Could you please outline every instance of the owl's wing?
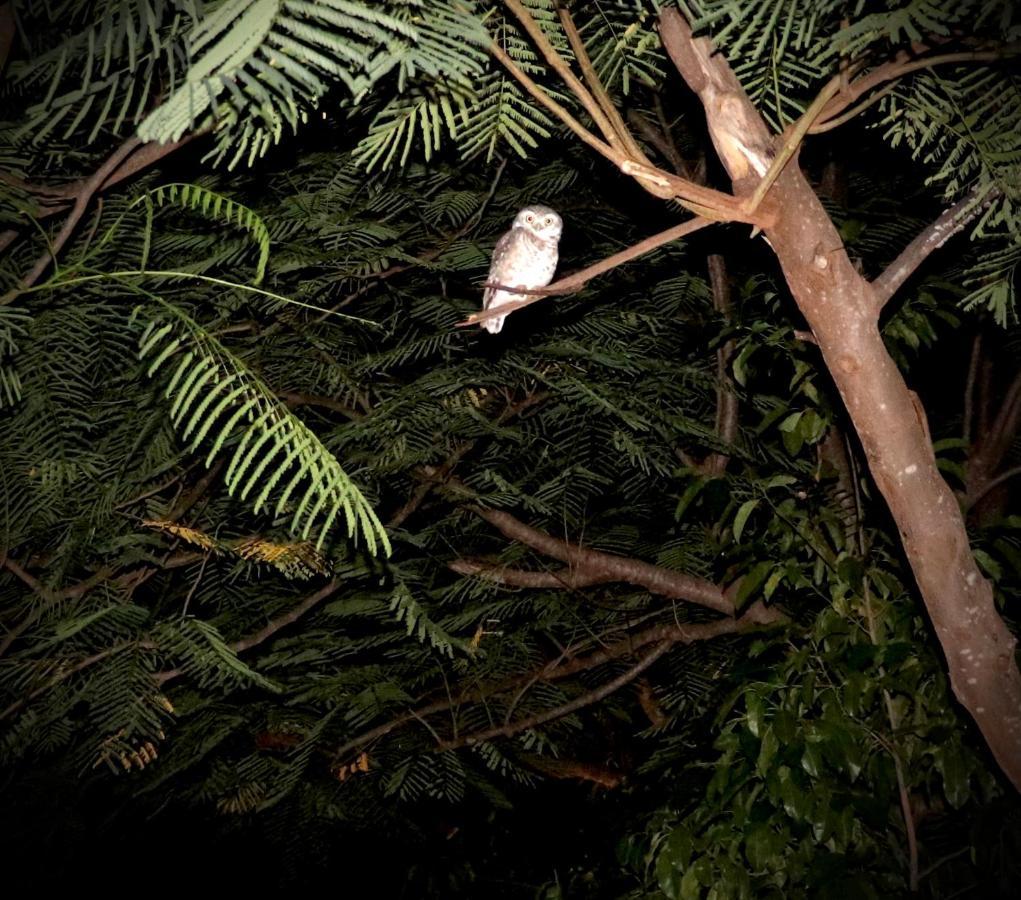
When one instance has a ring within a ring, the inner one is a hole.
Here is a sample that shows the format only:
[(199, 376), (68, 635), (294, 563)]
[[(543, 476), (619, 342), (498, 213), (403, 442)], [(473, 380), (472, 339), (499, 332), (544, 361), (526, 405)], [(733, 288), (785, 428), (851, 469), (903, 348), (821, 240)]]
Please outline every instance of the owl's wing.
[[(493, 281), (499, 282), (498, 273), (502, 267), (502, 263), (509, 251), (514, 237), (513, 229), (504, 233), (498, 240), (494, 248), (486, 283)], [(487, 309), (497, 290), (488, 286), (484, 291), (483, 302), (483, 309)]]

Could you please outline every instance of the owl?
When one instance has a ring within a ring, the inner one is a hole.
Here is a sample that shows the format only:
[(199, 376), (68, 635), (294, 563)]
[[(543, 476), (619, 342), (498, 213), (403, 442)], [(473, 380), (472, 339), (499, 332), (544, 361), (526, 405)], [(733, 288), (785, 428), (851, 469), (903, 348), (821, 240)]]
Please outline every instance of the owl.
[[(495, 246), (486, 283), (518, 288), (538, 288), (547, 286), (552, 279), (558, 262), (558, 244), (563, 226), (561, 217), (552, 209), (543, 205), (530, 205), (519, 211), (510, 230), (501, 236)], [(483, 309), (489, 309), (528, 298), (528, 294), (518, 293), (487, 287), (483, 299)], [(490, 333), (499, 333), (507, 316), (496, 316), (479, 323)]]

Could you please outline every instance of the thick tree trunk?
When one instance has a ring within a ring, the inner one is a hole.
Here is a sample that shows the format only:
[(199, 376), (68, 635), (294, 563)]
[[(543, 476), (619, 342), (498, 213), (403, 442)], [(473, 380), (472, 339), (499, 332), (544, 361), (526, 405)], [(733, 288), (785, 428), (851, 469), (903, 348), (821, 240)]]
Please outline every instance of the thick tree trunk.
[[(1015, 658), (1015, 640), (997, 613), (990, 585), (976, 567), (957, 500), (937, 470), (922, 411), (885, 347), (877, 326), (881, 304), (871, 286), (855, 270), (833, 223), (794, 159), (768, 192), (763, 207), (774, 215), (774, 224), (764, 230), (794, 297), (811, 328), (864, 447), (871, 473), (894, 517), (921, 594), (945, 654), (954, 694), (973, 716), (1000, 766), (1016, 787), (1021, 790), (1021, 678)], [(723, 57), (704, 39), (694, 40), (686, 21), (674, 10), (666, 10), (660, 20), (663, 43), (682, 76), (703, 102), (714, 144), (734, 182), (735, 194), (749, 196), (774, 156), (774, 141)]]

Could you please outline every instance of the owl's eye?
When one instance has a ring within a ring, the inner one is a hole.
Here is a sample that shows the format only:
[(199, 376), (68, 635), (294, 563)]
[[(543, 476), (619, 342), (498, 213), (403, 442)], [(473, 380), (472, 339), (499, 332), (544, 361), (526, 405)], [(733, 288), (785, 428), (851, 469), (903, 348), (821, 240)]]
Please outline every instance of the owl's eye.
[(544, 221), (544, 226), (550, 226), (553, 222), (553, 221), (552, 217), (547, 216)]
[(525, 218), (526, 222), (530, 223), (533, 221), (534, 217), (532, 214), (528, 214)]

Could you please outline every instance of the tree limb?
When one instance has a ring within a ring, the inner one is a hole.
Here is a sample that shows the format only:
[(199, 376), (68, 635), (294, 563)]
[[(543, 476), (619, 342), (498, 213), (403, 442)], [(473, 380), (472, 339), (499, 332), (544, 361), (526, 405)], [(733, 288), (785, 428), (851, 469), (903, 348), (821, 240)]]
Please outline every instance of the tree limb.
[(505, 285), (504, 290), (525, 295), (523, 299), (504, 304), (492, 309), (478, 311), (457, 323), (458, 327), (474, 325), (493, 317), (507, 315), (552, 295), (572, 293), (581, 289), (587, 282), (600, 275), (666, 244), (713, 224), (712, 220), (696, 217), (652, 236), (583, 269), (564, 277), (544, 288), (528, 290)]
[(570, 572), (577, 573), (570, 578), (580, 578), (579, 585), (615, 582), (624, 582), (645, 588), (655, 594), (698, 604), (728, 615), (734, 615), (734, 604), (723, 589), (707, 580), (632, 558), (586, 548), (555, 537), (541, 530), (528, 525), (505, 511), (472, 506), (470, 511), (494, 526), (506, 537), (568, 564)]
[(534, 670), (505, 678), (498, 682), (484, 685), (455, 699), (446, 698), (423, 704), (348, 740), (335, 751), (334, 758), (341, 759), (353, 750), (385, 736), (409, 723), (439, 712), (445, 712), (464, 704), (484, 701), (490, 697), (516, 690), (531, 683), (558, 681), (618, 659), (633, 655), (635, 651), (650, 644), (663, 642), (687, 644), (774, 626), (786, 620), (778, 610), (755, 603), (739, 618), (725, 618), (710, 622), (683, 624), (671, 622), (654, 626), (633, 634), (614, 644), (603, 647), (585, 656), (574, 655), (565, 661), (563, 656)]
[[(977, 203), (975, 192), (970, 193), (945, 211), (930, 225), (916, 236), (872, 284), (877, 310), (881, 310), (896, 291), (927, 258), (934, 251), (942, 247), (946, 241), (959, 232), (979, 213), (985, 204)], [(991, 195), (986, 202), (993, 200)]]
[(22, 280), (21, 289), (32, 287), (50, 264), (70, 237), (83, 215), (93, 195), (98, 191), (105, 181), (129, 155), (137, 149), (141, 143), (137, 137), (132, 137), (119, 147), (93, 175), (83, 184), (71, 211), (51, 246), (40, 256), (31, 270)]

